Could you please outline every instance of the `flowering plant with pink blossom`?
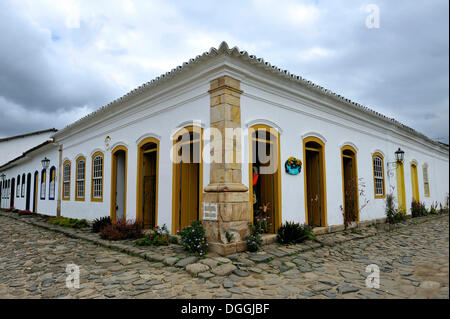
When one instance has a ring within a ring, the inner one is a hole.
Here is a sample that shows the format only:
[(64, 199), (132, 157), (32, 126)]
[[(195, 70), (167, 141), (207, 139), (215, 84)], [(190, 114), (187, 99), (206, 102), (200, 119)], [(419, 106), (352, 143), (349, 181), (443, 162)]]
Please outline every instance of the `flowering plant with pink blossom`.
[(207, 240), (205, 235), (205, 231), (202, 225), (201, 221), (193, 221), (191, 225), (184, 228), (180, 231), (177, 231), (177, 233), (181, 238), (181, 242), (185, 249), (198, 256), (205, 256), (207, 252), (208, 246)]

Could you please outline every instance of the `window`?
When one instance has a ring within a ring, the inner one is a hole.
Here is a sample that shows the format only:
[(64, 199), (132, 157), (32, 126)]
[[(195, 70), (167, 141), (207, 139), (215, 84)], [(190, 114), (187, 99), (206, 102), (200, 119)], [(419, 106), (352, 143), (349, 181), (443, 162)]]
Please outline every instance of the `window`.
[(85, 157), (81, 157), (77, 159), (76, 164), (76, 187), (75, 200), (80, 201), (84, 201), (85, 195)]
[(54, 200), (55, 198), (55, 183), (56, 171), (55, 167), (52, 167), (50, 170), (50, 174), (49, 191), (49, 200)]
[(423, 175), (424, 187), (424, 191), (425, 197), (429, 197), (430, 195), (429, 181), (428, 172), (428, 166), (429, 165), (425, 164), (423, 166)]
[(7, 186), (8, 188), (8, 199), (10, 199), (11, 191), (11, 180), (8, 180)]
[(21, 193), (21, 197), (24, 197), (25, 195), (25, 174), (23, 174), (22, 177)]
[(40, 199), (43, 200), (45, 199), (46, 189), (46, 169), (43, 169), (41, 173), (41, 180)]
[(63, 167), (63, 200), (70, 200), (70, 187), (71, 169), (71, 165), (70, 161), (65, 161)]
[(92, 172), (91, 195), (91, 200), (94, 201), (102, 201), (103, 199), (103, 154), (100, 152), (96, 152), (92, 157)]
[(17, 178), (16, 193), (16, 197), (19, 197), (20, 195), (20, 185), (21, 187), (20, 182), (20, 175), (18, 175)]
[(374, 186), (374, 190), (375, 198), (384, 198), (385, 196), (385, 192), (384, 171), (384, 160), (382, 154), (378, 153), (376, 153), (372, 155), (373, 161), (373, 166)]

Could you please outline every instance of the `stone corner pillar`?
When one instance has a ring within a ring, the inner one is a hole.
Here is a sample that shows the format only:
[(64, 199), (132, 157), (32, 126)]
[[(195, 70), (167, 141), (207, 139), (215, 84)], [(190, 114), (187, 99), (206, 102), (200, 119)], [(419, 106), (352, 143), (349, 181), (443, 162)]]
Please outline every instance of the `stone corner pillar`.
[[(221, 255), (226, 255), (246, 250), (245, 235), (248, 231), (251, 210), (249, 196), (248, 187), (242, 184), (241, 157), (241, 134), (225, 134), (230, 129), (241, 129), (240, 96), (242, 92), (240, 88), (240, 81), (228, 76), (223, 76), (210, 82), (210, 118), (211, 128), (220, 133), (221, 139), (214, 140), (213, 132), (211, 133), (212, 145), (211, 156), (219, 150), (221, 160), (212, 162), (210, 166), (210, 184), (205, 187), (201, 212), (204, 217), (204, 204), (216, 204), (217, 208), (217, 220), (202, 220), (205, 228), (210, 250)], [(227, 238), (227, 233), (233, 236), (230, 243)]]

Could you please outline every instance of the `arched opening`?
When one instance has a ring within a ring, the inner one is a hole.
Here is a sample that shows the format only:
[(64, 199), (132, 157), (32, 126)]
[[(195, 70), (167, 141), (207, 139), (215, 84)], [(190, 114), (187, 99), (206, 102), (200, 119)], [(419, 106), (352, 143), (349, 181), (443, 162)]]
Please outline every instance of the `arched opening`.
[(420, 200), (419, 193), (418, 180), (417, 165), (416, 163), (412, 163), (411, 166), (411, 178), (412, 188), (413, 200), (417, 202), (421, 201)]
[(138, 146), (138, 183), (137, 200), (138, 214), (137, 218), (143, 223), (144, 228), (154, 228), (157, 224), (157, 209), (158, 205), (157, 202), (158, 195), (159, 149), (159, 141), (154, 138), (146, 138)]
[(342, 167), (343, 193), (343, 202), (344, 218), (346, 222), (351, 222), (359, 220), (359, 192), (358, 187), (359, 187), (357, 171), (357, 155), (356, 151), (353, 147), (349, 146), (345, 146), (341, 149)]
[(30, 210), (30, 206), (31, 190), (31, 173), (29, 173), (27, 174), (26, 189), (26, 210)]
[(110, 216), (113, 222), (126, 219), (126, 200), (127, 178), (127, 148), (123, 146), (118, 146), (112, 151), (112, 155), (111, 176), (112, 177), (111, 184), (111, 205)]
[(202, 136), (203, 131), (200, 127), (190, 126), (179, 130), (173, 137), (174, 144), (173, 149), (173, 206), (172, 231), (180, 230), (189, 225), (195, 220), (200, 220), (200, 205), (202, 201), (202, 175), (203, 177), (202, 156), (203, 143)]
[(33, 197), (33, 212), (36, 213), (37, 213), (38, 195), (39, 174), (37, 171), (36, 171), (34, 174), (34, 180)]
[(304, 173), (305, 179), (305, 203), (306, 223), (313, 227), (323, 227), (327, 226), (326, 194), (325, 162), (325, 158), (324, 154), (325, 150), (325, 145), (319, 138), (310, 136), (312, 137), (306, 137), (303, 141)]
[(252, 221), (256, 218), (260, 219), (268, 217), (271, 225), (269, 231), (275, 234), (281, 224), (281, 183), (280, 160), (280, 147), (279, 134), (275, 129), (265, 125), (253, 125), (249, 130), (249, 188), (250, 200), (252, 212), (251, 211)]
[(15, 190), (15, 178), (12, 178), (11, 183), (11, 194), (10, 203), (10, 207), (14, 207)]

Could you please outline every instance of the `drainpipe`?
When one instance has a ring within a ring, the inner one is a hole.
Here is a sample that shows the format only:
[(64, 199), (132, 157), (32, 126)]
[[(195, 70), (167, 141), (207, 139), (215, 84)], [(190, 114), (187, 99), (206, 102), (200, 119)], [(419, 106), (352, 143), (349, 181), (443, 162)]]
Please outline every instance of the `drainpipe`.
[(59, 152), (58, 179), (58, 186), (57, 205), (57, 217), (60, 217), (61, 215), (61, 191), (62, 183), (61, 185), (62, 177), (62, 152), (63, 148), (61, 143), (59, 146)]

